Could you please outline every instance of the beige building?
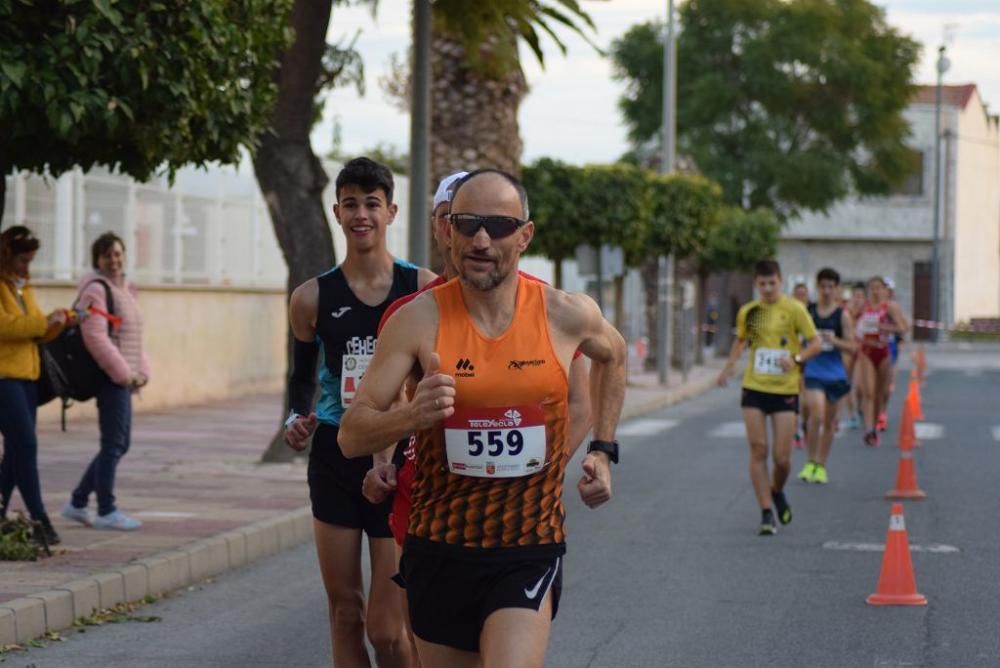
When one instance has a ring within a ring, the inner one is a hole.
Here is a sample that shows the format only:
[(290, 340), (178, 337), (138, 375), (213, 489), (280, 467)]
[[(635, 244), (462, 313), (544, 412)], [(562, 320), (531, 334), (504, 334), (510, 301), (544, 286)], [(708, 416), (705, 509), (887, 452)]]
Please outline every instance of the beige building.
[[(916, 172), (889, 197), (852, 198), (837, 204), (825, 214), (806, 214), (786, 227), (778, 254), (788, 283), (803, 280), (812, 285), (815, 272), (824, 265), (836, 268), (847, 282), (861, 280), (876, 274), (892, 278), (897, 287), (897, 298), (905, 311), (919, 318), (930, 318), (930, 267), (933, 227), (935, 86), (921, 86), (904, 114), (912, 126), (911, 142)], [(990, 113), (974, 83), (943, 87), (941, 125), (942, 139), (941, 210), (939, 233), (941, 319), (948, 327), (978, 317), (996, 317), (1000, 312), (1000, 132), (997, 115)]]

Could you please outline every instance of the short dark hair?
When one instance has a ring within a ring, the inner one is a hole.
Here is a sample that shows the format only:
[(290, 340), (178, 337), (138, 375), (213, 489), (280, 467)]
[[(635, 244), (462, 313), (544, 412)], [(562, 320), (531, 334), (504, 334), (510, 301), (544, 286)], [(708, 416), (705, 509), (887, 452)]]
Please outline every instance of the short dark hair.
[(106, 232), (98, 237), (93, 243), (91, 247), (92, 261), (92, 265), (95, 270), (99, 268), (98, 262), (99, 258), (109, 251), (115, 243), (120, 244), (124, 252), (125, 245), (122, 239), (113, 232)]
[(817, 285), (820, 281), (827, 280), (831, 281), (836, 285), (840, 285), (840, 276), (837, 271), (829, 267), (825, 267), (818, 272), (816, 277)]
[(866, 285), (862, 282), (855, 282), (851, 287), (852, 290), (860, 290), (865, 291), (866, 289)]
[(523, 215), (526, 220), (530, 219), (530, 215), (527, 191), (523, 185), (516, 177), (509, 173), (495, 168), (482, 168), (470, 172), (456, 183), (452, 192), (452, 203), (456, 197), (459, 191), (467, 182), (478, 176), (485, 174), (497, 174), (506, 180), (510, 185), (514, 187), (519, 197), (523, 212)]
[(868, 283), (878, 282), (885, 286), (887, 285), (885, 280), (881, 275), (876, 275), (868, 279)]
[(40, 246), (40, 242), (33, 234), (30, 229), (24, 226), (13, 226), (5, 230), (0, 235), (0, 263), (19, 255), (37, 251)]
[(384, 191), (388, 205), (393, 202), (394, 188), (394, 181), (391, 171), (384, 165), (366, 157), (357, 157), (347, 162), (338, 174), (336, 181), (336, 196), (339, 201), (341, 189), (347, 186), (356, 186), (360, 188), (366, 193), (371, 193), (380, 188)]
[(781, 276), (781, 271), (779, 263), (775, 260), (771, 259), (759, 261), (754, 265), (753, 272), (753, 278), (771, 276)]
[(800, 288), (804, 288), (808, 290), (808, 287), (806, 283), (802, 282), (798, 282), (793, 286), (793, 290), (796, 290)]

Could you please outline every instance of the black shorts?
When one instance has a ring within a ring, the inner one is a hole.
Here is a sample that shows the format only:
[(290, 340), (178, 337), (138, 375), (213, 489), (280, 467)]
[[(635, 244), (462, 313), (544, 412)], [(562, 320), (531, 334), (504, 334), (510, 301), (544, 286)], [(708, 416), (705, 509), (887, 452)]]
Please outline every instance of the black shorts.
[[(337, 441), (338, 427), (321, 423), (315, 432), (309, 458), (307, 476), (314, 519), (331, 525), (362, 530), (372, 538), (392, 538), (388, 520), (391, 507), (391, 499), (381, 504), (375, 505), (367, 501), (362, 494), (362, 482), (367, 472), (372, 468), (373, 458), (369, 456), (349, 459), (344, 456)], [(395, 454), (401, 456), (400, 447)]]
[(562, 554), (499, 560), (482, 561), (426, 551), (414, 547), (409, 537), (400, 564), (400, 575), (405, 585), (411, 624), (415, 635), (426, 642), (443, 645), (471, 652), (478, 652), (481, 632), (488, 617), (499, 609), (522, 608), (539, 610), (547, 595), (552, 596), (552, 619), (556, 617), (562, 588)]
[(799, 403), (797, 394), (790, 395), (769, 393), (743, 388), (742, 390), (741, 407), (757, 409), (768, 415), (780, 412), (793, 412), (798, 413)]
[(805, 378), (805, 386), (807, 390), (822, 390), (827, 400), (831, 403), (835, 403), (845, 396), (850, 392), (851, 387), (849, 383), (843, 380), (829, 381), (811, 378)]

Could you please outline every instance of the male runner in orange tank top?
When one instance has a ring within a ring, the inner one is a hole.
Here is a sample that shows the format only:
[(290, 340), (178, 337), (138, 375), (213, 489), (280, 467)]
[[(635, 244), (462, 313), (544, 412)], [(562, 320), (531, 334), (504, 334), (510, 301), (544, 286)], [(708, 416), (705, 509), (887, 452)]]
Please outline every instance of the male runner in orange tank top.
[[(366, 378), (341, 423), (340, 444), (347, 456), (363, 456), (380, 445), (417, 431), (417, 467), (406, 547), (401, 568), (422, 664), (426, 668), (486, 665), (524, 667), (543, 665), (551, 621), (557, 609), (564, 546), (562, 488), (568, 457), (567, 372), (576, 349), (591, 359), (591, 397), (595, 440), (589, 446), (578, 488), (585, 503), (594, 508), (611, 498), (610, 463), (618, 454), (613, 438), (624, 396), (626, 343), (587, 296), (573, 295), (518, 277), (517, 263), (533, 237), (524, 190), (513, 176), (487, 169), (468, 175), (457, 188), (452, 207), (451, 247), (460, 278), (415, 299), (387, 322)], [(393, 407), (399, 388), (417, 366), (422, 377), (411, 402)]]

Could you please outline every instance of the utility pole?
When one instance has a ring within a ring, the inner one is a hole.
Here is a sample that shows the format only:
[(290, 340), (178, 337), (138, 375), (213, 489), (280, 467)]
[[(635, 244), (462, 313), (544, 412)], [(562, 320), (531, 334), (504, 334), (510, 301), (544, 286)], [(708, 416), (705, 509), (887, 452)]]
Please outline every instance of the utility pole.
[(419, 266), (429, 266), (429, 228), (427, 198), (429, 190), (429, 146), (431, 106), (430, 87), (430, 62), (431, 16), (430, 0), (413, 0), (413, 46), (414, 52), (412, 82), (410, 144), (409, 205), (409, 225), (408, 230), (409, 260)]
[(942, 161), (941, 156), (941, 119), (942, 97), (942, 82), (944, 73), (949, 69), (950, 63), (945, 54), (946, 48), (943, 44), (938, 50), (937, 68), (937, 77), (935, 101), (934, 150), (934, 174), (931, 271), (931, 320), (935, 323), (931, 329), (931, 341), (939, 341), (939, 324), (941, 322), (940, 293), (940, 250), (941, 186)]
[[(660, 170), (664, 174), (669, 174), (674, 170), (675, 162), (676, 117), (676, 57), (674, 23), (674, 0), (668, 0), (666, 30), (664, 41), (664, 68), (662, 114), (663, 119)], [(662, 257), (658, 258), (658, 279), (657, 360), (658, 382), (662, 385), (666, 385), (672, 350), (670, 331), (670, 311), (672, 307), (673, 277), (673, 256)]]

